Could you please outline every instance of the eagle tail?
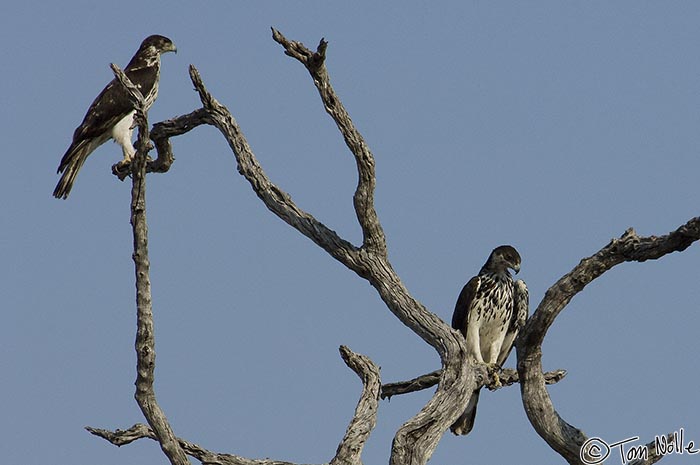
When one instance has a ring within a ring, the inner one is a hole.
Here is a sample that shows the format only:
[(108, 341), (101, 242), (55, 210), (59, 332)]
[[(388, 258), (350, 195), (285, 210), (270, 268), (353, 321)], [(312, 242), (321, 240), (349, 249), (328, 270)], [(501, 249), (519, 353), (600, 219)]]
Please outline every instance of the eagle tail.
[(472, 394), (469, 400), (466, 408), (464, 412), (455, 422), (450, 428), (453, 434), (458, 435), (466, 435), (470, 433), (474, 425), (480, 390), (475, 390)]
[(94, 149), (87, 139), (76, 144), (72, 144), (62, 159), (59, 167), (56, 173), (63, 173), (53, 193), (53, 197), (65, 199), (68, 197), (78, 173), (87, 158)]

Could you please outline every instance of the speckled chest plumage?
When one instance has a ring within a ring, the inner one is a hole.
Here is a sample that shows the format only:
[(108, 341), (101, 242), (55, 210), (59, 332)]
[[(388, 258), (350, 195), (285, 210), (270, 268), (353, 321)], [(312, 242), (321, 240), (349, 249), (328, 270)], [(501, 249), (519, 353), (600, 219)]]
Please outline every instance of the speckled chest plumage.
[(469, 311), (470, 317), (469, 324), (476, 324), (478, 328), (478, 334), (481, 342), (480, 347), (484, 360), (492, 358), (488, 353), (490, 348), (487, 341), (503, 340), (508, 329), (513, 315), (513, 302), (514, 286), (512, 277), (507, 273), (483, 273), (479, 275), (480, 282)]

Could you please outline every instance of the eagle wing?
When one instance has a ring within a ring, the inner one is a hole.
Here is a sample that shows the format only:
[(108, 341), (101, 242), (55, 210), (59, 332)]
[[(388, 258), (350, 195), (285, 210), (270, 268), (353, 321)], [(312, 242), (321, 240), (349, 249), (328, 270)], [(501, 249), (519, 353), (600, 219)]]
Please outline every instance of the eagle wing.
[(73, 140), (74, 144), (86, 139), (99, 137), (110, 131), (122, 119), (134, 109), (134, 108), (124, 90), (116, 80), (112, 80), (101, 92), (95, 99), (89, 108), (82, 122), (76, 129), (74, 133)]
[(72, 142), (62, 158), (57, 171), (63, 174), (54, 191), (53, 195), (58, 198), (67, 198), (78, 173), (88, 156), (98, 147), (108, 140), (112, 135), (113, 128), (133, 111), (133, 107), (126, 94), (117, 81), (113, 80), (103, 89), (90, 106), (82, 122), (75, 130)]
[(462, 332), (462, 333), (466, 338), (468, 316), (472, 302), (481, 284), (481, 280), (479, 276), (475, 276), (468, 281), (463, 288), (458, 297), (455, 307), (452, 319), (452, 327)]
[[(102, 136), (105, 132), (109, 131), (135, 108), (126, 91), (117, 80), (113, 79), (100, 93), (95, 99), (89, 108), (82, 123), (74, 132), (74, 144), (82, 140)], [(147, 98), (148, 107), (153, 103), (155, 96), (148, 97), (155, 87), (157, 93), (157, 83), (159, 76), (158, 66), (151, 66), (138, 62), (139, 53), (137, 53), (125, 70), (125, 74)]]
[[(470, 310), (474, 299), (481, 285), (481, 279), (478, 275), (469, 280), (460, 293), (456, 303), (452, 319), (452, 327), (460, 331), (466, 339), (467, 331), (467, 324)], [(453, 433), (457, 435), (465, 435), (469, 433), (473, 427), (475, 419), (476, 411), (480, 390), (476, 390), (471, 395), (464, 412), (455, 422), (450, 428)]]
[[(131, 115), (134, 109), (126, 90), (114, 78), (100, 93), (91, 104), (82, 122), (74, 131), (72, 143), (62, 158), (58, 170), (62, 175), (52, 195), (58, 198), (67, 198), (78, 173), (88, 156), (98, 147), (111, 138), (121, 145), (126, 161), (134, 154), (131, 144)], [(166, 37), (154, 35), (146, 38), (125, 69), (125, 73), (142, 93), (146, 101), (146, 110), (151, 106), (157, 95), (160, 70), (160, 54), (176, 50), (174, 44)]]
[(521, 280), (514, 281), (513, 309), (511, 318), (497, 362), (499, 366), (503, 366), (511, 351), (515, 340), (520, 330), (524, 325), (527, 319), (529, 310), (529, 293), (525, 282)]

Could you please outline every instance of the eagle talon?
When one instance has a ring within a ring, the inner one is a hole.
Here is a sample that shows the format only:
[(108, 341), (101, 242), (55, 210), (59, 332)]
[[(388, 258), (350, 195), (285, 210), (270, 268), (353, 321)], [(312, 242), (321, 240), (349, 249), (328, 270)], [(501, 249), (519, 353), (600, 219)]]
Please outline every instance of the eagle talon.
[(116, 176), (122, 181), (131, 174), (131, 160), (122, 160), (112, 166), (112, 173)]
[(489, 390), (494, 391), (504, 386), (501, 383), (499, 374), (502, 368), (497, 364), (493, 364), (488, 364), (487, 367), (490, 377), (490, 381), (487, 386)]

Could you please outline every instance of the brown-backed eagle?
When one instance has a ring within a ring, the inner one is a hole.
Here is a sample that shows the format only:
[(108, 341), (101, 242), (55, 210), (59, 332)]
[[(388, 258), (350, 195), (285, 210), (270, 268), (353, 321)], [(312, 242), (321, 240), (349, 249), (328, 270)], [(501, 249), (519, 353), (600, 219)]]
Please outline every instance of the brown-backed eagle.
[[(519, 272), (521, 263), (521, 257), (515, 248), (509, 245), (502, 245), (493, 250), (477, 276), (471, 278), (461, 291), (456, 304), (452, 320), (453, 328), (459, 330), (466, 338), (468, 355), (474, 362), (487, 364), (492, 368), (500, 368), (509, 355), (518, 332), (527, 319), (528, 307), (528, 289), (522, 280), (514, 281), (508, 269)], [(466, 435), (473, 429), (480, 389), (472, 393), (464, 412), (450, 428), (455, 435)]]
[[(58, 173), (63, 173), (53, 193), (56, 198), (67, 198), (79, 171), (88, 156), (98, 147), (111, 138), (121, 146), (125, 161), (130, 161), (135, 152), (132, 142), (134, 106), (130, 101), (126, 91), (115, 78), (99, 94), (89, 108), (80, 126), (75, 130), (72, 142), (62, 159), (58, 168)], [(169, 38), (159, 35), (151, 35), (144, 40), (124, 71), (127, 76), (145, 97), (147, 110), (157, 98), (160, 70), (160, 55), (177, 49)]]

